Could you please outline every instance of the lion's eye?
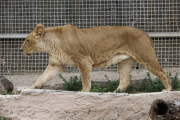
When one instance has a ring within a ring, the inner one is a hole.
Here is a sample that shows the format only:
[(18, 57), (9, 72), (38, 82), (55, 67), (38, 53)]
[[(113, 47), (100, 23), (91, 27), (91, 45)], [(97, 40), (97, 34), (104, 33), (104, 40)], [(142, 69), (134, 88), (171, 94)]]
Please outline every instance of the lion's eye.
[(30, 40), (27, 40), (27, 44), (29, 41)]

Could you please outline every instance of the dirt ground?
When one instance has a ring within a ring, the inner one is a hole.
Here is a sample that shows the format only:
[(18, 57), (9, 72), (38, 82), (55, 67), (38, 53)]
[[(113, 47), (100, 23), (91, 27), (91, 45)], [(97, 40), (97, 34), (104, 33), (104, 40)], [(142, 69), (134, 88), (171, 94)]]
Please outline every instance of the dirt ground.
[[(5, 77), (9, 79), (13, 84), (14, 86), (14, 90), (17, 90), (18, 87), (23, 87), (27, 88), (34, 84), (40, 75), (41, 74), (28, 74), (24, 75), (5, 75)], [(106, 80), (105, 75), (107, 75), (110, 81), (111, 80), (115, 80), (119, 79), (119, 75), (118, 72), (114, 72), (100, 71), (94, 71), (96, 72), (92, 72), (92, 75), (91, 80), (94, 81), (102, 81)], [(132, 80), (144, 79), (148, 71), (149, 70), (143, 69), (140, 69), (136, 70), (132, 70), (130, 74), (131, 74), (132, 78)], [(60, 84), (64, 82), (57, 76), (52, 80), (45, 84), (48, 85), (46, 86), (51, 85)], [(66, 80), (70, 80), (68, 79), (72, 76), (80, 76), (80, 74), (78, 73), (71, 73), (63, 72), (62, 75)], [(180, 69), (176, 68), (169, 68), (164, 70), (172, 73), (172, 77), (173, 76), (177, 73), (180, 74)], [(156, 76), (151, 73), (150, 74), (152, 78), (156, 78)]]

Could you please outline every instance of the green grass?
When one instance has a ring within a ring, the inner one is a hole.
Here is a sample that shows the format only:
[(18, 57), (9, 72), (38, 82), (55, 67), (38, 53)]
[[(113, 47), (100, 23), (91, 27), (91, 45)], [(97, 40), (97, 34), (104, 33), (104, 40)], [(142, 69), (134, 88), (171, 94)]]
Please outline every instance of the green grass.
[(95, 83), (93, 87), (92, 86), (92, 90), (91, 88), (89, 92), (104, 92), (102, 93), (106, 92), (106, 88), (104, 88), (100, 86), (96, 83)]
[[(156, 78), (156, 80), (152, 80), (152, 78), (151, 78), (149, 73), (147, 73), (147, 75), (140, 85), (138, 86), (131, 85), (127, 88), (126, 92), (131, 93), (146, 92), (160, 92), (164, 89), (165, 89), (164, 85), (162, 83), (159, 78)], [(178, 80), (177, 73), (176, 76), (174, 76), (171, 82), (171, 86), (173, 87), (174, 91), (180, 91), (180, 81)], [(171, 76), (171, 73), (168, 75)]]
[(82, 87), (81, 77), (74, 76), (73, 78), (72, 75), (69, 79), (69, 81), (68, 81), (60, 74), (59, 73), (59, 78), (60, 78), (65, 82), (65, 86), (64, 86), (63, 90), (72, 91), (81, 91)]
[[(69, 79), (69, 81), (67, 81), (60, 73), (59, 78), (62, 79), (65, 83), (63, 90), (72, 91), (80, 91), (82, 90), (82, 86), (81, 77), (74, 76), (73, 78), (72, 75)], [(119, 80), (115, 81), (111, 81), (107, 79), (109, 78), (106, 76), (104, 77), (108, 80), (109, 84), (108, 82), (107, 86), (100, 86), (96, 83), (93, 85), (92, 86), (90, 90), (90, 92), (111, 92), (115, 91), (118, 86), (119, 82)], [(92, 82), (91, 84), (93, 84)]]
[(6, 118), (2, 116), (0, 116), (0, 120), (12, 120), (10, 118)]
[(7, 91), (6, 89), (5, 94), (6, 95), (11, 95), (12, 93)]
[[(148, 92), (159, 92), (166, 88), (164, 86), (158, 77), (156, 80), (152, 80), (152, 79), (149, 73), (147, 73), (147, 75), (143, 81), (141, 82), (139, 86), (132, 85), (132, 84), (127, 88), (125, 92), (127, 93), (131, 93)], [(119, 84), (119, 79), (114, 81), (109, 80), (109, 79), (105, 74), (105, 77), (108, 82), (107, 84), (103, 86), (101, 84), (101, 86), (96, 83), (91, 86), (90, 92), (112, 92), (121, 93), (122, 91), (120, 89), (116, 90)], [(59, 75), (59, 76), (65, 83), (63, 90), (72, 91), (81, 91), (82, 87), (81, 77), (73, 76), (75, 77), (70, 77), (68, 82), (62, 75)], [(177, 73), (176, 76), (173, 77), (171, 84), (174, 90), (176, 91), (180, 91), (180, 81), (178, 80)], [(132, 77), (133, 76), (130, 76), (130, 80)], [(168, 75), (171, 76), (171, 73)]]
[(5, 93), (0, 93), (0, 95), (12, 95), (12, 93), (7, 91), (6, 89)]
[(176, 75), (173, 79), (171, 83), (172, 86), (175, 91), (180, 91), (180, 81), (178, 80), (178, 76), (176, 72)]

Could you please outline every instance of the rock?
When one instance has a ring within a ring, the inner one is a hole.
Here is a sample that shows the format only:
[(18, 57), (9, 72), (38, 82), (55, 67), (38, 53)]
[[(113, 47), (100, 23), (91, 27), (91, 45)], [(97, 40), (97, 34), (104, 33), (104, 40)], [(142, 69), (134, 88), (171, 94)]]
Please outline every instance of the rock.
[[(55, 84), (42, 86), (44, 87), (42, 89), (57, 90), (62, 90), (65, 84), (63, 83), (59, 84)], [(31, 86), (24, 86), (22, 87), (18, 87), (15, 91), (14, 89), (15, 94), (17, 94), (21, 92), (22, 90), (26, 89), (30, 89)]]
[(14, 90), (15, 94), (19, 94), (23, 89), (30, 89), (31, 86), (25, 86), (21, 87), (17, 87), (17, 88), (18, 89)]
[(0, 94), (5, 94), (6, 92), (11, 93), (12, 93), (13, 89), (13, 84), (6, 78), (5, 77), (0, 71)]

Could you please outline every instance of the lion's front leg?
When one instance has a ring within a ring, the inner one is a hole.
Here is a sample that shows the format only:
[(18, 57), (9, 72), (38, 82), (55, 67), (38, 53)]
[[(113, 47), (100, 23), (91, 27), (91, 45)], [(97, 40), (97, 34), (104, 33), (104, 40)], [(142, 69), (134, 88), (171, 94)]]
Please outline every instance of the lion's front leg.
[(65, 66), (63, 65), (53, 66), (49, 64), (44, 72), (37, 80), (35, 84), (31, 86), (31, 89), (41, 89), (44, 85), (46, 83), (49, 81), (55, 76), (59, 74), (59, 72), (62, 72), (64, 70)]
[(89, 92), (89, 91), (91, 88), (91, 67), (92, 65), (88, 62), (86, 61), (88, 60), (85, 60), (83, 61), (79, 63), (78, 62), (78, 67), (81, 75), (81, 79), (83, 88), (82, 88), (81, 92)]

